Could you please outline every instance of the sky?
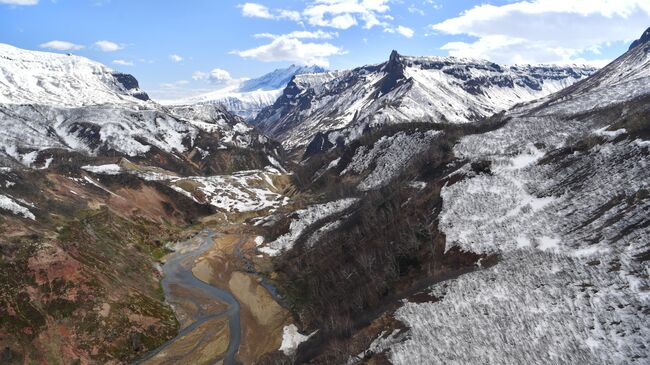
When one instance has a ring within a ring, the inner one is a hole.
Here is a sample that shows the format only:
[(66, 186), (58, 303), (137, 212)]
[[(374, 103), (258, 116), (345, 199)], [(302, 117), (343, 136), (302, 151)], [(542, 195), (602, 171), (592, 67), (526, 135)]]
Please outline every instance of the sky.
[(214, 0), (0, 0), (0, 42), (27, 49), (78, 54), (105, 64), (114, 69), (132, 74), (140, 81), (141, 87), (156, 99), (174, 99), (198, 94), (224, 87), (234, 80), (255, 77), (291, 64), (318, 65), (331, 69), (345, 69), (386, 61), (392, 49), (406, 55), (431, 55), (482, 58), (503, 64), (530, 63), (587, 64), (601, 66), (620, 55), (650, 24), (650, 0), (454, 0), (254, 0), (248, 1)]

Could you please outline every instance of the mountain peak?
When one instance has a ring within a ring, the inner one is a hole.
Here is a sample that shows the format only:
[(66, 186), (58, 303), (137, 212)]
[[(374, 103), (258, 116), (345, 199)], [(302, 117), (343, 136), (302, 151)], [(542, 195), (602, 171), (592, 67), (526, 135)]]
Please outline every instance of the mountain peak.
[(632, 42), (629, 48), (629, 50), (633, 49), (639, 45), (644, 44), (650, 42), (650, 26), (641, 36), (640, 38)]
[(244, 92), (248, 92), (258, 90), (271, 90), (283, 88), (291, 80), (293, 76), (302, 74), (313, 73), (319, 73), (327, 71), (323, 68), (318, 66), (301, 66), (292, 64), (291, 66), (281, 69), (277, 69), (260, 77), (248, 80), (241, 84), (239, 91)]

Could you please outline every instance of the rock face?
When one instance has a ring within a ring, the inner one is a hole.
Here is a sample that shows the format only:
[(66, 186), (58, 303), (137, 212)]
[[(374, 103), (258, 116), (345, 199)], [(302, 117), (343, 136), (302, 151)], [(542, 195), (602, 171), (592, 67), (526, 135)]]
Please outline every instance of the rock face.
[(134, 97), (140, 100), (145, 101), (150, 100), (150, 99), (146, 92), (142, 91), (139, 87), (139, 84), (136, 78), (132, 75), (118, 72), (111, 73), (123, 87)]
[(358, 138), (367, 129), (384, 125), (408, 122), (465, 123), (478, 120), (519, 103), (548, 95), (592, 74), (596, 69), (585, 67), (532, 66), (501, 66), (487, 61), (446, 57), (407, 57), (393, 51), (387, 63), (361, 67), (357, 69), (294, 77), (274, 104), (261, 112), (253, 123), (258, 125), (265, 131), (282, 142), (285, 147), (292, 149), (308, 146), (318, 133), (326, 135), (331, 146)]
[(629, 48), (629, 50), (631, 50), (636, 47), (642, 44), (644, 44), (650, 42), (650, 28), (648, 28), (642, 35), (640, 38), (632, 42)]

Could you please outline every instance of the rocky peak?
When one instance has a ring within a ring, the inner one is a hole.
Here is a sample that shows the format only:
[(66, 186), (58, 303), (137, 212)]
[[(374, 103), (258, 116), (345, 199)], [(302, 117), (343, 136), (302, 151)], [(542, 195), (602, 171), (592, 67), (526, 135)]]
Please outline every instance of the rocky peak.
[(117, 81), (119, 83), (134, 97), (141, 100), (146, 101), (150, 99), (147, 93), (143, 91), (139, 88), (139, 84), (136, 78), (129, 74), (118, 72), (113, 72), (112, 75)]
[(382, 80), (380, 90), (381, 94), (385, 94), (391, 91), (397, 85), (399, 81), (405, 78), (404, 72), (405, 66), (401, 55), (394, 49), (390, 54), (388, 62), (385, 64), (384, 68), (386, 75)]
[(645, 31), (640, 38), (632, 42), (629, 48), (629, 50), (633, 49), (639, 45), (644, 44), (650, 42), (650, 26), (649, 28), (645, 30)]

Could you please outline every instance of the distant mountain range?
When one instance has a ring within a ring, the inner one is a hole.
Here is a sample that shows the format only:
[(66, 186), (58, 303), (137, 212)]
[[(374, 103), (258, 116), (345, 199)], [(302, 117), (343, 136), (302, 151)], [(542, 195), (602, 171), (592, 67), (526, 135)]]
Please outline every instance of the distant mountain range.
[(519, 103), (538, 98), (559, 90), (587, 77), (595, 72), (595, 68), (579, 66), (567, 67), (544, 65), (503, 66), (488, 61), (447, 57), (411, 57), (401, 55), (394, 51), (387, 62), (344, 71), (336, 71), (318, 74), (296, 75), (274, 104), (261, 111), (253, 123), (273, 137), (282, 141), (286, 148), (293, 149), (314, 143), (322, 148), (356, 138), (369, 128), (375, 128), (380, 125), (419, 121), (442, 123), (465, 123), (478, 120)]
[(221, 104), (229, 111), (247, 120), (254, 119), (259, 111), (268, 106), (274, 103), (277, 97), (281, 95), (282, 91), (294, 76), (299, 75), (325, 72), (324, 68), (317, 66), (302, 66), (292, 65), (286, 68), (277, 69), (269, 73), (257, 78), (242, 81), (211, 92), (179, 100), (165, 101), (165, 104), (176, 105), (205, 104)]

